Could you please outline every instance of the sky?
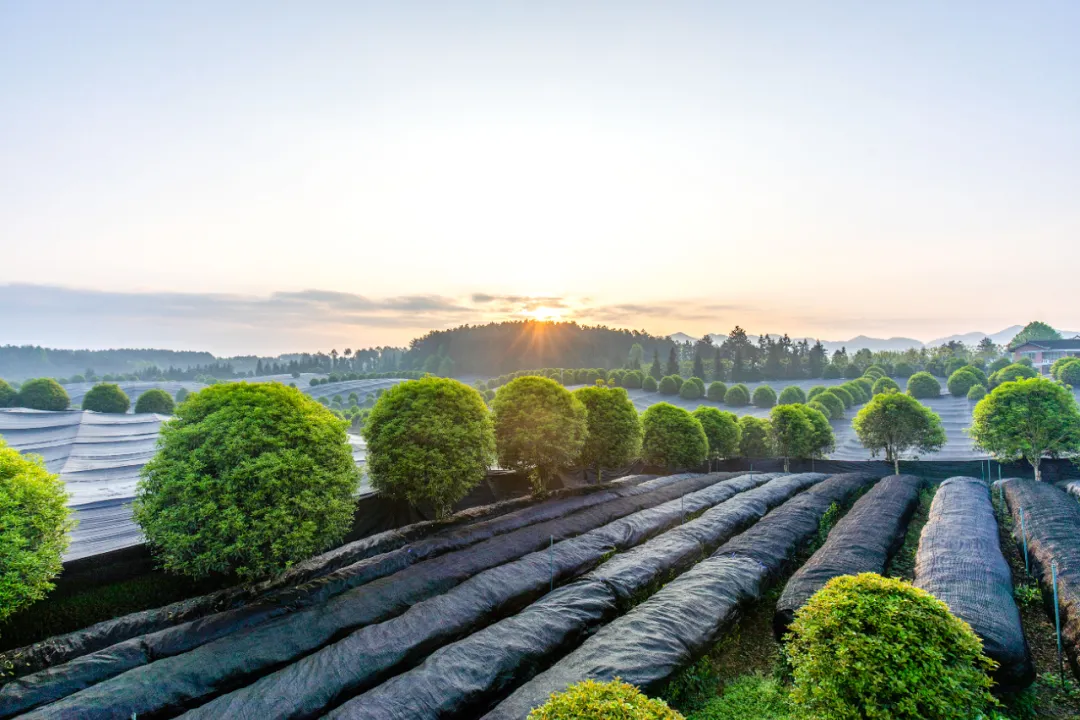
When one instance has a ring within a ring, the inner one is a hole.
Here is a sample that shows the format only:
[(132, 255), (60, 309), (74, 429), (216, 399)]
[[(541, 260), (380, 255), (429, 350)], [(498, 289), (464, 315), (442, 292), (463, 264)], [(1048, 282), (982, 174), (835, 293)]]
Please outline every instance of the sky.
[(956, 332), (989, 332), (1040, 318), (1058, 327), (1080, 327), (1075, 274), (1080, 255), (1080, 2), (544, 2), (54, 2), (0, 1), (0, 344), (198, 349), (224, 355), (405, 344), (426, 330), (507, 318), (540, 317), (645, 329), (658, 334), (726, 332), (732, 327), (840, 341), (858, 334), (928, 339)]

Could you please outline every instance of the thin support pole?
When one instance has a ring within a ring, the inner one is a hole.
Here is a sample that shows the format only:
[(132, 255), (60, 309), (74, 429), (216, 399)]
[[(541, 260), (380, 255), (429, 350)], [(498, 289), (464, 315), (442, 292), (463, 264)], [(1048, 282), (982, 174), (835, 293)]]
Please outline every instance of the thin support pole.
[(1056, 561), (1052, 561), (1051, 567), (1052, 571), (1053, 597), (1055, 620), (1055, 625), (1057, 640), (1057, 650), (1059, 670), (1059, 674), (1062, 690), (1065, 686), (1065, 682), (1063, 664), (1063, 657), (1062, 640), (1060, 618), (1060, 610), (1058, 600), (1058, 594), (1057, 571)]
[(549, 570), (550, 580), (549, 591), (553, 590), (554, 579), (553, 562), (553, 548), (554, 540), (553, 535), (550, 537), (549, 554)]
[(1026, 573), (1030, 574), (1028, 547), (1026, 532), (1025, 515), (1023, 508), (1020, 508), (1019, 512), (1021, 523), (1021, 530), (1023, 545), (1025, 568)]

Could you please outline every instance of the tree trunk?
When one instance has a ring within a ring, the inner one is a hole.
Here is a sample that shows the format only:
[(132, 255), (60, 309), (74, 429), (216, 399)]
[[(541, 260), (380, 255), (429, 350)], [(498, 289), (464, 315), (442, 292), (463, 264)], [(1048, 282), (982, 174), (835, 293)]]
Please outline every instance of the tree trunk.
[(1030, 462), (1034, 470), (1034, 475), (1036, 483), (1042, 481), (1041, 474), (1041, 462), (1042, 458), (1040, 456), (1030, 460)]
[(893, 461), (894, 463), (894, 473), (895, 475), (899, 475), (899, 460), (897, 456)]
[(789, 472), (790, 466), (790, 460), (788, 457), (784, 457), (784, 473)]
[(602, 481), (602, 469), (600, 464), (598, 463), (595, 468), (597, 477), (597, 484), (600, 484)]

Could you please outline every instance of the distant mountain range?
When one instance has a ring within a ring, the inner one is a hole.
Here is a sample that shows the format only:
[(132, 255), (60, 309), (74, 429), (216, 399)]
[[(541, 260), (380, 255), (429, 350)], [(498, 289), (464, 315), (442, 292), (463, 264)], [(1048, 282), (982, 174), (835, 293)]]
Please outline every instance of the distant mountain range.
[[(938, 338), (926, 343), (915, 339), (902, 337), (876, 338), (860, 335), (845, 341), (822, 341), (822, 345), (830, 353), (843, 347), (847, 349), (849, 353), (864, 348), (874, 351), (902, 351), (910, 348), (935, 347), (954, 341), (960, 341), (970, 346), (975, 345), (985, 337), (989, 337), (996, 345), (1007, 345), (1022, 329), (1023, 325), (1014, 325), (995, 333), (971, 332)], [(698, 338), (679, 332), (669, 336), (676, 342), (696, 342)], [(727, 339), (727, 335), (722, 333), (711, 333), (708, 335), (717, 346)], [(1062, 338), (1070, 338), (1080, 333), (1068, 331), (1061, 331)], [(756, 343), (759, 337), (755, 335), (747, 335), (750, 341)], [(811, 344), (815, 343), (815, 338), (806, 338)], [(793, 342), (799, 342), (804, 338), (792, 338)]]

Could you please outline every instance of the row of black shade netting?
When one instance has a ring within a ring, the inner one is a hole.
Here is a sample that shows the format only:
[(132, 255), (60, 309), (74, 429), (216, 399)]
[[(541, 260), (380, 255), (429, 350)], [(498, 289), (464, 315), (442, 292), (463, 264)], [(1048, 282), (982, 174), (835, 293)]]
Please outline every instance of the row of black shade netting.
[[(986, 458), (969, 460), (900, 460), (900, 474), (914, 475), (927, 481), (941, 481), (954, 477), (967, 476), (993, 481), (1004, 478), (1034, 478), (1034, 472), (1030, 464), (1025, 461), (1002, 463)], [(865, 472), (883, 477), (894, 474), (893, 463), (879, 460), (858, 461), (812, 460), (791, 459), (790, 470), (794, 472), (823, 472), (831, 474), (847, 472)], [(737, 458), (715, 462), (715, 469), (733, 472), (752, 470), (762, 472), (779, 471), (783, 469), (784, 461), (778, 458)], [(1041, 463), (1043, 481), (1056, 483), (1080, 477), (1080, 469), (1072, 460), (1060, 458), (1044, 458)]]

